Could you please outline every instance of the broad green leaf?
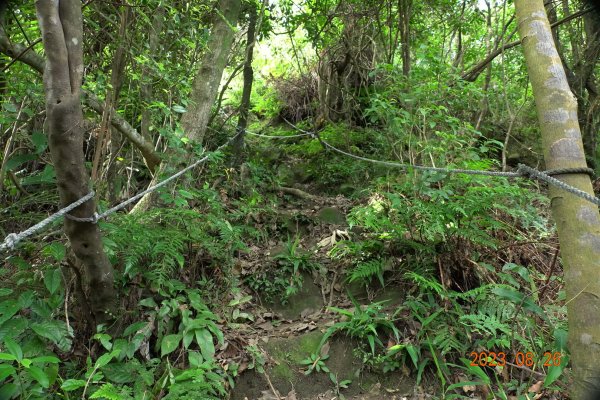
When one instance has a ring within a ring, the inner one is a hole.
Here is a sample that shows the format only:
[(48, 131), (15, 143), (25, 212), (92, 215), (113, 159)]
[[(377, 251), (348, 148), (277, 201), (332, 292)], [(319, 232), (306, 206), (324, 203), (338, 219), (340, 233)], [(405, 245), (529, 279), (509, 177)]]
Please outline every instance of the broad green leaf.
[(47, 136), (40, 132), (34, 132), (31, 136), (31, 140), (35, 147), (35, 153), (39, 155), (45, 151), (47, 147)]
[(0, 385), (0, 399), (8, 399), (6, 400), (13, 398), (18, 392), (18, 386), (13, 383), (5, 383), (7, 384)]
[(5, 165), (7, 170), (13, 170), (16, 168), (29, 161), (37, 159), (37, 155), (35, 154), (19, 154), (13, 156), (9, 158)]
[(181, 335), (177, 334), (173, 334), (163, 337), (161, 344), (161, 357), (163, 357), (171, 353), (178, 347), (181, 340)]
[(34, 185), (55, 184), (56, 176), (54, 167), (48, 164), (44, 167), (43, 172), (32, 175), (26, 177), (22, 179), (21, 183), (23, 186)]
[(40, 336), (49, 339), (63, 351), (67, 351), (70, 349), (72, 341), (71, 337), (64, 322), (56, 320), (49, 320), (38, 323), (31, 324), (31, 329)]
[(65, 257), (66, 253), (66, 248), (62, 243), (58, 242), (53, 242), (43, 248), (42, 253), (45, 255), (51, 257), (58, 262), (62, 261)]
[(554, 340), (556, 348), (560, 351), (564, 351), (567, 347), (567, 339), (568, 335), (567, 331), (563, 329), (557, 328), (554, 332), (554, 336), (555, 340)]
[(194, 339), (194, 331), (187, 331), (183, 337), (183, 342), (184, 348), (186, 348), (187, 349)]
[(123, 333), (123, 336), (129, 336), (136, 333), (147, 326), (149, 322), (144, 321), (140, 321), (132, 324), (127, 327)]
[(8, 299), (0, 303), (0, 325), (2, 324), (14, 316), (20, 309), (18, 302), (12, 299)]
[(497, 287), (492, 290), (493, 293), (518, 305), (522, 306), (522, 308), (535, 314), (547, 320), (547, 316), (543, 309), (534, 302), (530, 297), (523, 294), (514, 289), (505, 287)]
[(21, 361), (23, 358), (23, 353), (21, 348), (19, 344), (11, 338), (10, 337), (6, 337), (5, 339), (4, 337), (4, 343), (6, 347), (10, 354), (11, 354), (15, 357), (17, 361)]
[(109, 351), (112, 350), (113, 346), (112, 341), (111, 343), (112, 338), (110, 335), (103, 333), (97, 333), (99, 334), (95, 334), (93, 338), (99, 340), (102, 345), (105, 349)]
[(86, 381), (85, 380), (73, 379), (68, 379), (62, 383), (61, 388), (62, 390), (67, 391), (71, 391), (76, 390), (85, 386), (86, 385)]
[(44, 283), (50, 294), (54, 295), (60, 286), (62, 278), (61, 272), (59, 268), (56, 268), (45, 272), (44, 277)]
[(49, 379), (45, 372), (40, 368), (36, 366), (32, 366), (27, 369), (28, 372), (42, 387), (47, 388), (49, 387)]
[(182, 106), (180, 105), (175, 105), (171, 108), (177, 113), (184, 113), (188, 111)]
[(11, 365), (4, 364), (0, 364), (0, 382), (2, 381), (9, 376), (14, 375), (12, 374), (16, 373), (16, 369)]
[(15, 361), (18, 359), (12, 354), (4, 353), (0, 353), (0, 361)]
[(181, 189), (179, 190), (178, 191), (179, 195), (187, 199), (192, 199), (195, 197), (194, 194), (193, 194), (188, 191)]
[(36, 357), (32, 359), (32, 363), (36, 364), (40, 363), (44, 364), (48, 363), (53, 364), (59, 364), (61, 360), (54, 356), (39, 356), (41, 357)]
[(153, 298), (148, 298), (141, 300), (138, 304), (141, 306), (152, 308), (154, 308), (158, 306)]
[(18, 299), (19, 305), (22, 309), (29, 308), (33, 302), (37, 295), (33, 290), (28, 290), (21, 293)]
[(12, 113), (16, 113), (17, 111), (17, 106), (13, 103), (9, 101), (6, 101), (2, 102), (2, 105), (5, 110)]
[(95, 368), (98, 369), (103, 367), (112, 361), (120, 352), (119, 350), (114, 350), (113, 352), (107, 353), (104, 354), (97, 359), (94, 365)]
[(195, 330), (196, 340), (198, 344), (203, 357), (207, 360), (212, 360), (215, 352), (215, 349), (213, 341), (213, 337), (211, 333), (206, 329)]
[(112, 363), (102, 368), (102, 371), (107, 379), (112, 382), (116, 384), (124, 384), (131, 383), (135, 381), (137, 377), (137, 369), (140, 368), (139, 364), (129, 361), (131, 362), (117, 363)]
[(544, 388), (546, 388), (553, 384), (562, 374), (564, 368), (563, 364), (559, 366), (549, 366), (548, 371), (544, 380)]
[(200, 352), (196, 351), (190, 351), (188, 354), (188, 358), (190, 365), (194, 367), (198, 367), (202, 364), (204, 360)]

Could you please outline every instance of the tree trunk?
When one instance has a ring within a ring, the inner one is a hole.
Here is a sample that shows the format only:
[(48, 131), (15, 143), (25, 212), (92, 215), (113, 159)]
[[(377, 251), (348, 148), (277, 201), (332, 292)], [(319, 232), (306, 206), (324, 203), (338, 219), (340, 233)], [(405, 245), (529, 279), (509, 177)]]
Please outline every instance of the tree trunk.
[[(143, 107), (141, 119), (141, 133), (145, 140), (152, 142), (150, 128), (152, 121), (152, 111), (148, 104), (153, 100), (153, 86), (152, 82), (155, 78), (151, 73), (151, 68), (144, 66), (143, 71), (143, 77), (144, 81), (141, 85), (141, 95), (143, 103)], [(159, 49), (159, 33), (162, 32), (165, 12), (165, 8), (159, 5), (154, 11), (153, 21), (151, 29), (148, 34), (149, 50), (150, 57), (155, 57)]]
[[(181, 121), (184, 132), (188, 138), (198, 143), (202, 143), (207, 126), (211, 116), (211, 109), (217, 95), (223, 72), (226, 67), (234, 36), (234, 32), (241, 7), (241, 0), (220, 0), (216, 13), (205, 53), (200, 62), (200, 68), (194, 80), (190, 97), (190, 104)], [(145, 194), (131, 210), (132, 215), (146, 210), (154, 203), (157, 192)], [(155, 185), (166, 168), (162, 163), (149, 186)]]
[[(116, 110), (125, 75), (125, 70), (128, 60), (128, 50), (131, 46), (131, 39), (127, 28), (130, 24), (133, 16), (133, 11), (131, 7), (123, 6), (120, 15), (121, 21), (119, 31), (119, 36), (120, 40), (112, 61), (111, 82), (112, 92), (112, 108)], [(117, 160), (118, 154), (122, 146), (123, 139), (121, 133), (112, 125), (106, 129), (110, 129), (110, 144), (108, 158), (108, 165), (106, 171), (106, 179), (108, 183), (108, 187), (109, 203), (114, 204), (118, 201), (120, 189)], [(148, 143), (153, 143), (151, 139), (145, 138)], [(110, 117), (109, 113), (106, 114)]]
[(410, 50), (411, 46), (410, 35), (410, 22), (412, 11), (412, 0), (398, 0), (399, 23), (402, 60), (403, 75), (408, 78), (411, 67), (411, 57)]
[(252, 65), (255, 40), (255, 34), (257, 23), (257, 11), (254, 5), (250, 5), (249, 16), (249, 22), (247, 34), (246, 53), (243, 72), (243, 89), (239, 112), (239, 116), (236, 131), (238, 135), (233, 143), (233, 162), (234, 166), (239, 166), (243, 161), (243, 148), (245, 131), (247, 127), (253, 81), (253, 70)]
[[(37, 13), (47, 60), (44, 72), (44, 83), (46, 95), (46, 118), (45, 129), (48, 135), (52, 160), (55, 167), (61, 206), (66, 206), (89, 193), (89, 177), (84, 165), (83, 142), (83, 116), (81, 102), (81, 84), (83, 71), (81, 2), (77, 0), (37, 0), (36, 5)], [(116, 294), (113, 284), (113, 270), (103, 249), (99, 228), (96, 224), (77, 222), (65, 218), (65, 229), (74, 253), (83, 265), (90, 290), (90, 308), (98, 324), (111, 320), (116, 309)], [(71, 212), (74, 217), (89, 217), (95, 213), (95, 202), (90, 200)]]
[[(113, 56), (111, 67), (111, 72), (110, 85), (107, 89), (105, 97), (105, 111), (102, 116), (101, 122), (94, 153), (91, 174), (91, 180), (94, 183), (101, 179), (101, 162), (107, 153), (119, 148), (118, 131), (111, 126), (110, 121), (110, 113), (117, 109), (120, 90), (122, 85), (127, 58), (128, 33), (127, 31), (132, 15), (132, 11), (130, 7), (123, 7), (120, 13), (120, 22), (116, 46)], [(112, 203), (115, 197), (111, 190), (109, 190), (109, 195)], [(114, 187), (114, 183), (108, 178), (108, 187)], [(109, 158), (107, 170), (110, 168), (111, 163)]]
[(201, 60), (200, 68), (194, 79), (190, 96), (190, 104), (181, 121), (184, 132), (188, 138), (198, 143), (202, 143), (207, 125), (211, 115), (211, 108), (217, 95), (223, 72), (226, 66), (234, 37), (235, 29), (241, 6), (241, 0), (219, 0), (218, 9), (215, 13), (214, 21), (208, 41), (206, 50)]
[[(578, 400), (583, 398), (586, 391), (597, 383), (600, 355), (600, 281), (597, 277), (600, 266), (600, 218), (597, 207), (582, 199), (555, 187), (551, 186), (549, 192), (553, 217), (556, 221), (565, 273), (569, 327), (569, 348), (575, 383), (572, 387), (572, 398)], [(577, 103), (570, 90), (561, 60), (554, 44), (553, 38), (542, 0), (516, 0), (515, 5), (519, 30), (522, 41), (540, 124), (546, 169), (587, 167), (577, 115)], [(593, 194), (590, 178), (585, 174), (559, 175), (559, 180)]]

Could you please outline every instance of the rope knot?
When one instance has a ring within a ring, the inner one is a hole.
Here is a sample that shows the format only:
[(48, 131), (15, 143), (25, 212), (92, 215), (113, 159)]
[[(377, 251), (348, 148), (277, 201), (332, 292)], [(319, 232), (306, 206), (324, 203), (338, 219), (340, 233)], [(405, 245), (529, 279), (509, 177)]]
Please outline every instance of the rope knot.
[(18, 243), (19, 243), (21, 239), (18, 234), (14, 233), (9, 233), (11, 234), (7, 235), (4, 241), (5, 244), (8, 249), (13, 250)]
[(525, 177), (531, 177), (535, 174), (533, 174), (534, 170), (526, 165), (524, 164), (518, 164), (517, 169), (517, 173)]
[(88, 222), (94, 224), (96, 224), (100, 218), (100, 216), (97, 212), (93, 212), (95, 213), (90, 217), (84, 217), (82, 218), (73, 216), (69, 214), (65, 214), (65, 217), (70, 220), (77, 222)]

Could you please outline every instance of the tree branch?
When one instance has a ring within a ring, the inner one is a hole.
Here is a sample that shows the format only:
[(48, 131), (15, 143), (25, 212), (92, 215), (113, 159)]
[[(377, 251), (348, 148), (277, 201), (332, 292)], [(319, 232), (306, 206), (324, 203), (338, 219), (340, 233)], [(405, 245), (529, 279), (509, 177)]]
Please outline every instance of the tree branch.
[[(475, 81), (484, 70), (488, 64), (492, 62), (495, 58), (503, 52), (520, 44), (521, 44), (521, 40), (517, 40), (505, 44), (493, 51), (483, 60), (461, 75), (461, 79), (472, 82)], [(554, 28), (565, 23), (582, 16), (593, 10), (593, 8), (588, 8), (572, 14), (552, 24), (550, 28)]]
[[(111, 124), (120, 132), (141, 152), (145, 162), (150, 171), (153, 172), (160, 163), (161, 159), (160, 154), (154, 151), (152, 143), (147, 141), (138, 133), (136, 129), (132, 126), (114, 110), (110, 110)], [(30, 47), (24, 46), (20, 44), (11, 42), (5, 32), (2, 26), (0, 26), (0, 51), (10, 57), (23, 63), (28, 65), (38, 73), (43, 74), (46, 60)], [(98, 114), (102, 115), (104, 111), (104, 107), (94, 94), (83, 91), (83, 95), (85, 103)]]

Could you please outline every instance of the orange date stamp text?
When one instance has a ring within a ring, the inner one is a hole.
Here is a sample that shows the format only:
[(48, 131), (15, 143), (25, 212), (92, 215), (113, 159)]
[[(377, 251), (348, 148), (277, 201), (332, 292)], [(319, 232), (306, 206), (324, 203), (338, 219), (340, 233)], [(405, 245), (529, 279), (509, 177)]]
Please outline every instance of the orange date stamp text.
[(469, 355), (471, 361), (469, 366), (476, 366), (483, 367), (487, 366), (492, 367), (498, 366), (503, 367), (507, 365), (513, 365), (519, 367), (533, 367), (537, 362), (541, 362), (544, 367), (554, 366), (555, 367), (560, 366), (562, 355), (560, 352), (544, 352), (542, 356), (537, 358), (533, 352), (518, 352), (513, 355), (508, 355), (504, 352), (490, 352), (484, 351), (478, 352), (472, 351)]

